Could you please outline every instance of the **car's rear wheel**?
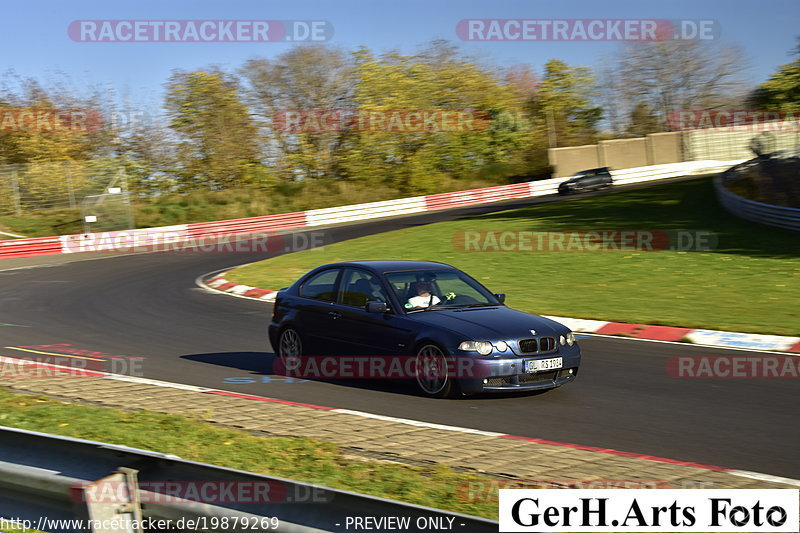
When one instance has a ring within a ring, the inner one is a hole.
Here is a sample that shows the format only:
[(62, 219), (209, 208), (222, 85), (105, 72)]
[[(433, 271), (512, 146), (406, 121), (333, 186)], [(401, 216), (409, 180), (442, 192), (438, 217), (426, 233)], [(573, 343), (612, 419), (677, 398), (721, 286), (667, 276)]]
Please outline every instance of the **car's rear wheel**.
[(437, 398), (450, 398), (458, 395), (458, 386), (448, 371), (448, 357), (436, 344), (423, 344), (417, 352), (415, 369), (416, 373), (416, 381), (421, 392), (427, 396)]
[(302, 340), (298, 332), (290, 326), (281, 331), (277, 349), (277, 355), (283, 368), (281, 369), (284, 374), (289, 373), (294, 369), (299, 367), (303, 353), (303, 347)]

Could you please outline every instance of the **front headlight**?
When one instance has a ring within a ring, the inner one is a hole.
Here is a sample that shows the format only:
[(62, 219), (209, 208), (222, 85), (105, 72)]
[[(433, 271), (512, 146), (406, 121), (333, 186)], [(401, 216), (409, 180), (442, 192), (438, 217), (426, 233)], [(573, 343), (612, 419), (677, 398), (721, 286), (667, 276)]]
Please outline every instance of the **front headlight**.
[(567, 344), (570, 346), (572, 346), (576, 341), (573, 333), (571, 332), (569, 332), (566, 337)]
[(566, 339), (563, 335), (559, 337), (559, 342), (561, 346), (564, 346), (566, 343)]
[(485, 341), (464, 341), (459, 346), (459, 350), (466, 351), (477, 351), (481, 355), (488, 355), (492, 353), (493, 347), (491, 342)]

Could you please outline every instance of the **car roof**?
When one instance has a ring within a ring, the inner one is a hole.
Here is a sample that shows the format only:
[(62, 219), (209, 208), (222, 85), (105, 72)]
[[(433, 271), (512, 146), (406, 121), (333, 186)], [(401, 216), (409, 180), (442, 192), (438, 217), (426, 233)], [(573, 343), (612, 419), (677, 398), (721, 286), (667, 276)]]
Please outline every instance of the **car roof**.
[(402, 260), (355, 260), (353, 261), (341, 262), (324, 265), (326, 268), (337, 267), (359, 267), (364, 268), (381, 273), (406, 270), (429, 269), (433, 268), (440, 269), (455, 269), (455, 267), (443, 263), (424, 261)]
[(583, 174), (592, 173), (602, 172), (606, 172), (610, 171), (609, 167), (596, 167), (598, 168), (587, 169), (576, 172), (573, 176), (578, 176)]

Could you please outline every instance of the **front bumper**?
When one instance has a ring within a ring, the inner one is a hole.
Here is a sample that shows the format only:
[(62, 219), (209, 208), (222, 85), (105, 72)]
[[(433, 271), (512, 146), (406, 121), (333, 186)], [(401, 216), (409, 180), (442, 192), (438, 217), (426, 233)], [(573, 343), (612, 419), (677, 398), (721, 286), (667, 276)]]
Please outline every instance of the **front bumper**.
[[(558, 387), (575, 380), (579, 369), (581, 356), (577, 345), (572, 349), (545, 356), (527, 357), (499, 358), (495, 359), (471, 357), (475, 368), (474, 377), (460, 378), (459, 382), (462, 392), (469, 394), (474, 394), (484, 392), (501, 392), (542, 390)], [(552, 357), (563, 357), (563, 367), (557, 370), (528, 373), (524, 371), (524, 361), (534, 359), (543, 359)]]

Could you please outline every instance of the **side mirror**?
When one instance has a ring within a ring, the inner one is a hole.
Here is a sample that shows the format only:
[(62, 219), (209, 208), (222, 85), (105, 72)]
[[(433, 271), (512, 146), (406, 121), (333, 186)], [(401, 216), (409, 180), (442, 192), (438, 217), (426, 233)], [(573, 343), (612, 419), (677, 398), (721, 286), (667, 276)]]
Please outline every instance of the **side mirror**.
[(495, 293), (494, 295), (498, 300), (500, 303), (504, 303), (506, 298), (506, 294), (504, 293)]
[(365, 306), (365, 310), (370, 313), (377, 313), (379, 314), (387, 312), (388, 308), (387, 304), (383, 302), (372, 301), (368, 301)]

